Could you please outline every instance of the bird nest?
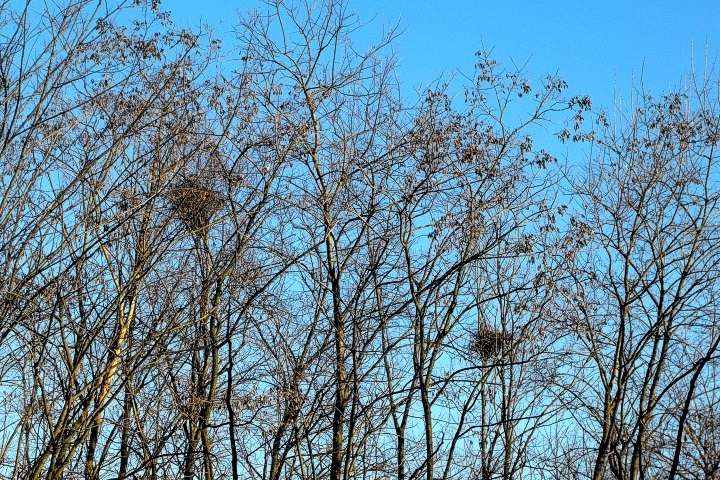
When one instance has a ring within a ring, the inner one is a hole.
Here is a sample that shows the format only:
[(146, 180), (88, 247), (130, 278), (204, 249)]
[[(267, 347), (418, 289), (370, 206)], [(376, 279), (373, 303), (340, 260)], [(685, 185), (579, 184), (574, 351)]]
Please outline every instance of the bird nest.
[(495, 358), (500, 356), (510, 348), (512, 344), (512, 336), (510, 333), (499, 331), (489, 326), (480, 326), (474, 334), (469, 346), (470, 350), (479, 357), (484, 360)]
[(208, 229), (213, 215), (223, 207), (224, 199), (220, 193), (208, 187), (203, 185), (195, 179), (189, 179), (170, 188), (168, 195), (170, 201), (175, 215), (184, 222), (187, 227), (192, 231), (202, 231)]

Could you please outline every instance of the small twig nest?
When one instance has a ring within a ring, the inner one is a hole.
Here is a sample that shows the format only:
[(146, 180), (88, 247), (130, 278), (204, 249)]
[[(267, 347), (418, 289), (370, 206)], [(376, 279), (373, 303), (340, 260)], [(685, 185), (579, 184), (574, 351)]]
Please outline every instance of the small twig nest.
[(469, 349), (479, 357), (484, 360), (498, 357), (504, 352), (512, 346), (512, 337), (510, 333), (499, 331), (487, 325), (481, 325), (474, 334), (470, 344)]
[(175, 215), (184, 222), (188, 229), (192, 231), (203, 231), (208, 229), (213, 215), (223, 207), (224, 199), (220, 193), (203, 185), (196, 178), (191, 178), (170, 188), (168, 194)]

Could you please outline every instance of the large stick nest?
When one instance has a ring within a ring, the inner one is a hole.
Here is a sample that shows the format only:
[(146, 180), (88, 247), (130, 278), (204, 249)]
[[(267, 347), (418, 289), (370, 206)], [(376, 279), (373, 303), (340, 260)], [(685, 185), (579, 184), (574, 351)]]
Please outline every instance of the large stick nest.
[(222, 208), (225, 202), (223, 197), (220, 193), (205, 185), (196, 178), (189, 178), (168, 189), (168, 198), (172, 205), (175, 216), (183, 221), (189, 230), (194, 231), (203, 231), (208, 229), (213, 215)]
[(487, 325), (480, 325), (474, 334), (469, 346), (470, 350), (479, 357), (484, 360), (496, 358), (500, 356), (512, 347), (512, 335), (508, 332), (499, 331)]

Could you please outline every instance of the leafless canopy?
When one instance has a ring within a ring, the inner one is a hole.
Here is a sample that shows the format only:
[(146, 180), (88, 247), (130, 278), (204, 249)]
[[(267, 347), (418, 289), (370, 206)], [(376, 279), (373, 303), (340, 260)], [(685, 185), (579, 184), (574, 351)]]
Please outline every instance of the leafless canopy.
[(554, 76), (531, 80), (525, 71), (478, 51), (474, 71), (426, 86), (415, 99), (399, 81), (392, 48), (399, 31), (391, 25), (370, 49), (353, 42), (364, 25), (342, 0), (270, 0), (237, 20), (235, 44), (220, 44), (209, 31), (178, 28), (158, 2), (0, 2), (0, 479), (111, 479), (397, 479), (717, 479), (720, 471), (719, 373), (720, 314), (720, 177), (717, 148), (720, 136), (717, 77), (690, 78), (685, 89), (656, 97), (635, 91), (631, 110), (602, 111), (586, 97), (571, 97), (566, 82)]

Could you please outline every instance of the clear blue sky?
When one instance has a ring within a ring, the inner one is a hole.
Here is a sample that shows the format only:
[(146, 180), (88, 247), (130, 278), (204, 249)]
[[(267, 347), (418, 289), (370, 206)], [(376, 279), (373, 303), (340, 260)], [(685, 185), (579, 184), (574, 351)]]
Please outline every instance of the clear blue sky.
[[(349, 0), (349, 9), (357, 13), (363, 21), (373, 20), (360, 39), (371, 44), (384, 24), (400, 23), (405, 32), (394, 45), (400, 63), (399, 76), (407, 93), (432, 81), (442, 73), (451, 73), (457, 69), (470, 75), (474, 61), (474, 52), (483, 46), (494, 49), (496, 59), (504, 63), (513, 60), (521, 64), (530, 59), (530, 76), (535, 79), (547, 73), (558, 73), (567, 80), (573, 93), (590, 94), (596, 104), (610, 105), (616, 85), (619, 93), (627, 94), (634, 79), (636, 86), (642, 78), (646, 88), (657, 95), (670, 86), (680, 86), (683, 73), (689, 71), (693, 50), (696, 66), (702, 68), (708, 50), (708, 62), (720, 61), (720, 0), (598, 1), (543, 1), (397, 0), (392, 2)], [(244, 13), (261, 3), (250, 0), (235, 1), (211, 0), (201, 2), (186, 0), (165, 0), (162, 5), (181, 24), (198, 26), (202, 19), (217, 28), (217, 34), (230, 44), (230, 34), (238, 13)]]

